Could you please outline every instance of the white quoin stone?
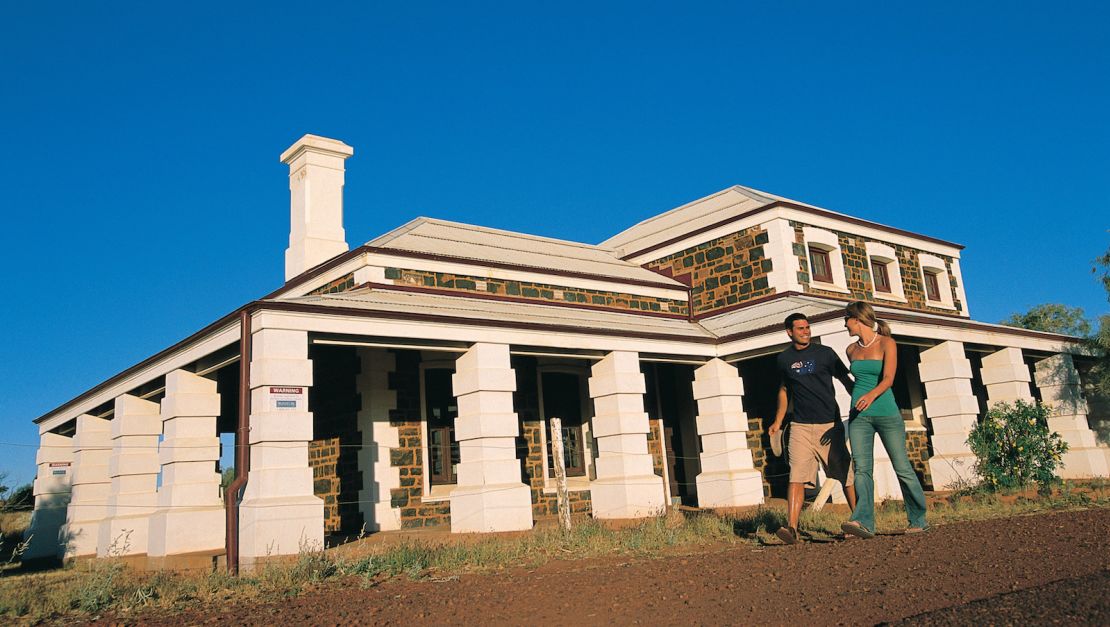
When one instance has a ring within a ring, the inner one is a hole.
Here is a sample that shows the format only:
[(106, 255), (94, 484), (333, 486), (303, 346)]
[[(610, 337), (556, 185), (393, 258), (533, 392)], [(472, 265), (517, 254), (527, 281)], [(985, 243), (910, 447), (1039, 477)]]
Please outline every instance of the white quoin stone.
[(307, 134), (282, 153), (280, 160), (289, 166), (291, 224), (289, 242), (285, 255), (285, 277), (286, 281), (325, 261), (348, 250), (343, 225), (343, 191), (345, 172), (345, 160), (353, 154), (353, 148), (338, 140)]
[(637, 353), (619, 351), (610, 353), (593, 365), (589, 382), (589, 393), (595, 404), (594, 431), (599, 457), (595, 460), (596, 478), (590, 484), (594, 517), (614, 519), (643, 517), (657, 514), (665, 510), (665, 496), (662, 478), (655, 475), (647, 443), (649, 423), (643, 404), (645, 381), (641, 372)]
[(111, 485), (107, 467), (112, 447), (110, 421), (89, 415), (81, 415), (76, 418), (76, 432), (73, 438), (73, 475), (70, 501), (67, 509), (66, 523), (59, 535), (66, 559), (96, 556), (100, 525), (107, 513), (107, 501)]
[(324, 529), (324, 503), (314, 495), (312, 470), (308, 463), (308, 446), (313, 434), (312, 413), (308, 411), (309, 388), (312, 384), (312, 364), (308, 357), (308, 334), (302, 331), (263, 329), (252, 334), (250, 436), (250, 472), (239, 509), (240, 565), (248, 568), (264, 557), (297, 554), (302, 548), (318, 549), (323, 547)]
[(161, 422), (158, 404), (130, 395), (116, 397), (111, 425), (112, 450), (108, 462), (108, 473), (111, 479), (111, 491), (108, 498), (106, 516), (100, 525), (97, 552), (98, 557), (110, 557), (146, 554), (148, 549), (150, 515), (156, 507), (157, 483), (160, 468), (158, 450)]
[(1086, 478), (1110, 476), (1110, 448), (1098, 442), (1089, 424), (1087, 403), (1082, 395), (1080, 379), (1071, 354), (1056, 354), (1035, 363), (1035, 378), (1043, 402), (1052, 407), (1052, 415), (1049, 419), (1049, 427), (1063, 438), (1070, 448), (1062, 458), (1063, 465), (1057, 472), (1063, 478)]
[(33, 487), (34, 509), (29, 526), (23, 538), (30, 543), (21, 558), (25, 562), (40, 559), (55, 559), (63, 557), (64, 545), (61, 531), (65, 525), (70, 498), (74, 455), (73, 438), (52, 433), (45, 433), (40, 436), (40, 447), (37, 453), (37, 472)]
[(362, 404), (358, 416), (358, 427), (362, 437), (362, 446), (358, 453), (358, 466), (363, 478), (363, 486), (359, 493), (359, 506), (368, 531), (384, 531), (401, 529), (400, 509), (392, 507), (391, 490), (400, 488), (399, 469), (390, 464), (390, 450), (399, 446), (398, 427), (390, 425), (390, 411), (396, 408), (396, 392), (389, 389), (389, 374), (395, 370), (395, 354), (382, 349), (364, 349), (359, 350), (361, 362), (361, 371), (357, 379), (357, 385)]
[(512, 393), (516, 390), (515, 374), (511, 367), (508, 344), (477, 343), (457, 359), (452, 380), (453, 393), (458, 399), (458, 413), (455, 424), (460, 457), (457, 475), (457, 486), (450, 492), (452, 532), (487, 532), (531, 529), (533, 524), (530, 488), (522, 482), (521, 465), (515, 454), (515, 439), (519, 434), (519, 422), (516, 413), (512, 412)]
[(925, 407), (927, 416), (932, 428), (933, 456), (929, 459), (930, 471), (935, 489), (942, 490), (953, 489), (966, 482), (974, 482), (978, 479), (974, 471), (975, 458), (966, 442), (970, 432), (977, 423), (979, 407), (971, 387), (971, 366), (961, 342), (947, 341), (920, 352), (920, 376), (926, 392)]
[(989, 403), (1023, 401), (1030, 402), (1034, 400), (1029, 386), (1031, 379), (1029, 369), (1025, 362), (1021, 349), (1007, 346), (982, 358), (981, 379), (986, 389)]
[(737, 368), (720, 359), (713, 359), (694, 371), (693, 394), (698, 406), (697, 431), (702, 441), (701, 471), (696, 478), (698, 505), (704, 508), (732, 507), (759, 504), (763, 504), (763, 487), (761, 474), (754, 467), (752, 454), (747, 445), (747, 417), (742, 408), (743, 383)]
[(220, 398), (214, 381), (183, 370), (177, 370), (166, 374), (165, 396), (160, 405), (165, 437), (159, 447), (163, 479), (158, 494), (158, 509), (151, 517), (148, 555), (156, 557), (217, 550), (224, 547), (225, 514), (219, 491), (220, 475), (215, 471), (220, 455), (220, 445), (216, 424), (220, 411)]

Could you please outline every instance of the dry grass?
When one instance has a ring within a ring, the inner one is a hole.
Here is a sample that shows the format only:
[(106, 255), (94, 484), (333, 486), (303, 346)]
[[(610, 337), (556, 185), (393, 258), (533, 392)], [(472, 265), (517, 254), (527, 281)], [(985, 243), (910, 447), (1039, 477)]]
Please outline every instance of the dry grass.
[[(675, 511), (620, 530), (586, 519), (567, 534), (556, 528), (540, 528), (522, 535), (437, 544), (415, 541), (389, 546), (359, 540), (327, 551), (305, 548), (291, 561), (268, 563), (240, 578), (221, 573), (134, 572), (112, 559), (94, 561), (83, 569), (70, 568), (39, 574), (8, 574), (0, 578), (0, 618), (36, 622), (98, 616), (108, 611), (123, 616), (146, 610), (173, 610), (239, 602), (271, 601), (301, 594), (315, 587), (338, 584), (372, 586), (396, 576), (418, 579), (444, 579), (463, 573), (486, 572), (517, 566), (534, 567), (552, 560), (624, 555), (655, 557), (712, 545), (776, 543), (771, 534), (786, 521), (782, 509), (760, 508), (743, 514), (720, 516), (709, 513), (683, 514)], [(929, 513), (931, 525), (1019, 515), (1052, 510), (1110, 506), (1110, 486), (1104, 482), (1079, 491), (1067, 486), (1055, 496), (979, 494), (954, 496), (931, 500)], [(802, 530), (815, 538), (838, 536), (843, 513), (805, 511), (801, 524)], [(899, 530), (906, 525), (900, 501), (877, 506), (877, 525), (880, 531)]]

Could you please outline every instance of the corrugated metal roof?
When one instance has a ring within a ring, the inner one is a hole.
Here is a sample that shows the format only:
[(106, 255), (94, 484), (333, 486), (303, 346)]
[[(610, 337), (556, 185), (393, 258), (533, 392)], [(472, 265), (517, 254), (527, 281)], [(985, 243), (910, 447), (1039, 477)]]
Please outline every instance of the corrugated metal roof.
[(550, 306), (414, 292), (374, 289), (362, 289), (342, 293), (285, 299), (279, 302), (342, 308), (351, 308), (372, 311), (444, 316), (464, 319), (533, 324), (591, 329), (602, 329), (633, 334), (640, 333), (654, 333), (682, 336), (690, 338), (713, 338), (712, 334), (695, 324), (679, 319), (578, 308)]
[(368, 246), (483, 261), (513, 264), (535, 268), (553, 268), (566, 271), (623, 279), (646, 281), (686, 289), (685, 285), (674, 280), (619, 259), (613, 250), (598, 246), (427, 218), (418, 218), (405, 225), (367, 243)]

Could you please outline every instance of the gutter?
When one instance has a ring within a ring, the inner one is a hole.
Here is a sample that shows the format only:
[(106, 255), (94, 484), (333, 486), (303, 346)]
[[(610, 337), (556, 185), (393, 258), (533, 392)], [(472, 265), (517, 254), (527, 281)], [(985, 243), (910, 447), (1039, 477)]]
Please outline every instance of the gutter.
[(242, 310), (240, 314), (241, 331), (240, 344), (240, 372), (238, 406), (238, 418), (235, 439), (235, 477), (225, 492), (225, 556), (228, 573), (235, 575), (239, 573), (239, 507), (241, 500), (241, 491), (245, 488), (248, 479), (250, 458), (249, 438), (251, 401), (250, 396), (250, 370), (252, 343), (250, 311)]

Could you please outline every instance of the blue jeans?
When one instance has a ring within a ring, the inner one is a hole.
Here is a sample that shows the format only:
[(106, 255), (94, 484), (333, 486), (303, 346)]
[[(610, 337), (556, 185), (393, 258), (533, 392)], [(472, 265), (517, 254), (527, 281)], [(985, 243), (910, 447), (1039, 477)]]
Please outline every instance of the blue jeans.
[(855, 487), (857, 495), (857, 505), (850, 520), (855, 521), (870, 531), (875, 531), (873, 467), (874, 469), (874, 437), (877, 432), (889, 456), (898, 479), (910, 527), (924, 528), (926, 524), (926, 507), (924, 493), (907, 455), (905, 445), (906, 432), (902, 416), (856, 416), (849, 421), (848, 430), (855, 470)]

